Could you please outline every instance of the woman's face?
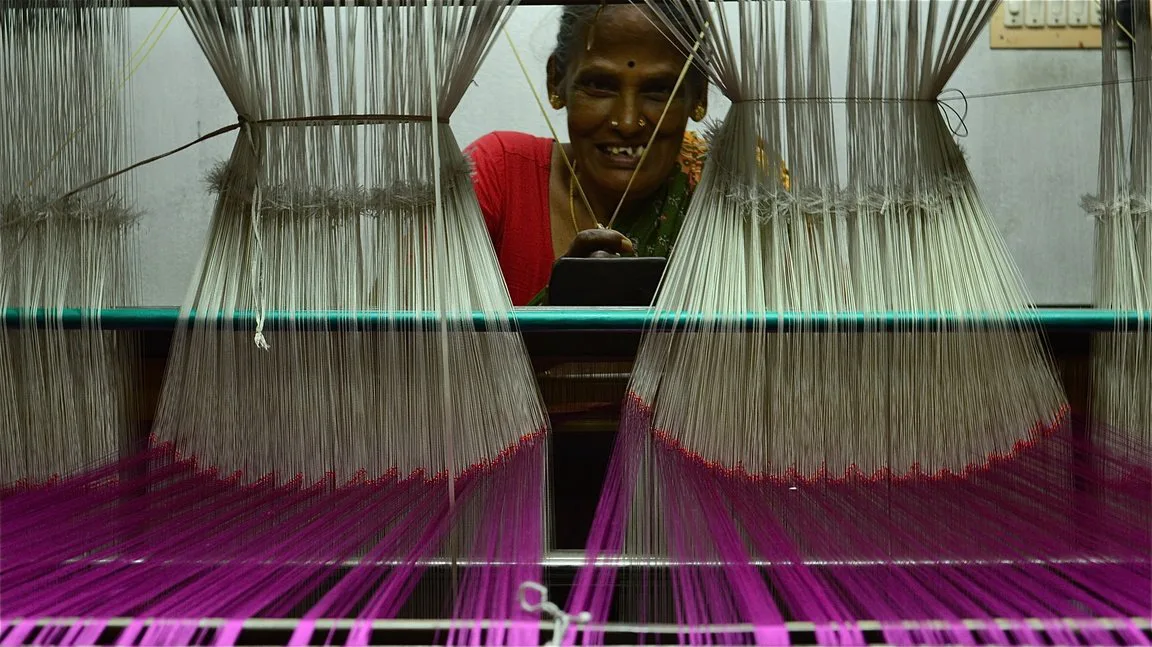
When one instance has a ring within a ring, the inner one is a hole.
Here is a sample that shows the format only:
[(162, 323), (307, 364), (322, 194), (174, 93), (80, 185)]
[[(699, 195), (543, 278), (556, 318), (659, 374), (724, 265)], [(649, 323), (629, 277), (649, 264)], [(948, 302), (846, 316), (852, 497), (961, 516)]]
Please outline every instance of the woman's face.
[(666, 105), (671, 101), (662, 124), (628, 192), (630, 198), (642, 199), (661, 186), (679, 155), (687, 120), (694, 107), (690, 94), (682, 83), (676, 97), (672, 93), (686, 59), (652, 23), (654, 19), (641, 8), (617, 5), (605, 8), (586, 33), (592, 47), (579, 40), (563, 83), (557, 90), (565, 99), (570, 139), (582, 183), (618, 195), (625, 191)]

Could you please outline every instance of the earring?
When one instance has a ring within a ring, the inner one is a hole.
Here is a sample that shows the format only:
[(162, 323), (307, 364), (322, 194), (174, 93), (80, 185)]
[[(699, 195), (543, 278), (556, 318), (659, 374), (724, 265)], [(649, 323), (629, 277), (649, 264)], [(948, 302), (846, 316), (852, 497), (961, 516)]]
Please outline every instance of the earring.
[(619, 122), (615, 120), (611, 120), (610, 123), (611, 127), (616, 128), (619, 126)]
[(643, 127), (647, 125), (647, 121), (642, 116), (638, 118), (638, 125), (639, 127)]
[(699, 122), (703, 120), (707, 112), (706, 107), (702, 104), (696, 105), (696, 107), (692, 116), (693, 120)]
[(558, 110), (564, 107), (563, 101), (559, 95), (555, 93), (551, 93), (549, 97), (550, 103), (553, 108)]

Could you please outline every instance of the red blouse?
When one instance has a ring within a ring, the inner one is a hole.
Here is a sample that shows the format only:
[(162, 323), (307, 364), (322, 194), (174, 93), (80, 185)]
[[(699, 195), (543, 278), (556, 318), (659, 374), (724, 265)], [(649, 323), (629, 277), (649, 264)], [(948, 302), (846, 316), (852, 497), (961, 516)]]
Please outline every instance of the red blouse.
[[(554, 140), (516, 132), (499, 131), (485, 135), (465, 149), (473, 164), (473, 183), (513, 304), (519, 306), (527, 305), (548, 285), (554, 261), (549, 188)], [(685, 174), (689, 195), (699, 180), (706, 150), (703, 140), (694, 133), (686, 131), (679, 160), (680, 172)], [(781, 164), (781, 178), (787, 190), (789, 180), (786, 167)], [(686, 195), (674, 207), (682, 218)]]
[(517, 306), (526, 305), (548, 285), (554, 260), (550, 214), (549, 183), (554, 140), (517, 132), (493, 132), (478, 139), (464, 150), (473, 163), (473, 183), (513, 304)]

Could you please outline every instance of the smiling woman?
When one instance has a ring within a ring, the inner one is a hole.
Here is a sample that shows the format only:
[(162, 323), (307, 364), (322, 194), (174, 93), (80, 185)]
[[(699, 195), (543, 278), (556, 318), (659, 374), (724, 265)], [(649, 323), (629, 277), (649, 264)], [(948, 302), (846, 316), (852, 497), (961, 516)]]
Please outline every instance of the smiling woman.
[(514, 132), (492, 132), (473, 143), (467, 151), (474, 164), (474, 184), (514, 305), (541, 303), (554, 261), (561, 256), (595, 256), (625, 254), (667, 257), (674, 243), (702, 162), (703, 143), (686, 129), (689, 118), (700, 121), (706, 114), (707, 81), (701, 71), (691, 67), (679, 88), (675, 87), (688, 60), (656, 26), (656, 20), (647, 9), (631, 5), (567, 6), (562, 14), (556, 47), (547, 64), (549, 99), (554, 108), (566, 108), (570, 144)]

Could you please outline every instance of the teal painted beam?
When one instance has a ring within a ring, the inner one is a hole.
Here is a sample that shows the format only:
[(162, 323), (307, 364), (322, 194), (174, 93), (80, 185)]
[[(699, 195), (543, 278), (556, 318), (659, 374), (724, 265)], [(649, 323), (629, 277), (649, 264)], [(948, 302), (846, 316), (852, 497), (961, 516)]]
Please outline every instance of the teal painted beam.
[[(897, 312), (868, 314), (862, 313), (765, 313), (707, 317), (685, 313), (658, 313), (646, 308), (516, 308), (511, 316), (511, 325), (524, 332), (571, 331), (639, 331), (651, 328), (663, 329), (712, 321), (737, 324), (770, 332), (803, 330), (839, 330), (854, 332), (866, 329), (885, 331), (921, 329), (945, 329), (1032, 325), (1051, 330), (1103, 331), (1152, 327), (1152, 312), (1045, 308), (1000, 315)], [(97, 327), (107, 330), (173, 330), (181, 317), (178, 308), (117, 308), (95, 311), (78, 309), (50, 310), (27, 310), (8, 308), (4, 310), (4, 325), (9, 328), (58, 326), (67, 329)], [(369, 329), (437, 326), (441, 318), (434, 312), (388, 312), (308, 311), (295, 313), (270, 312), (265, 316), (265, 330), (272, 331), (295, 325), (305, 328), (327, 326), (338, 329), (356, 326)], [(469, 322), (479, 330), (500, 329), (497, 318), (478, 312), (465, 315), (449, 315), (448, 323)], [(217, 316), (214, 321), (243, 331), (255, 327), (255, 314), (242, 312), (228, 318)]]

